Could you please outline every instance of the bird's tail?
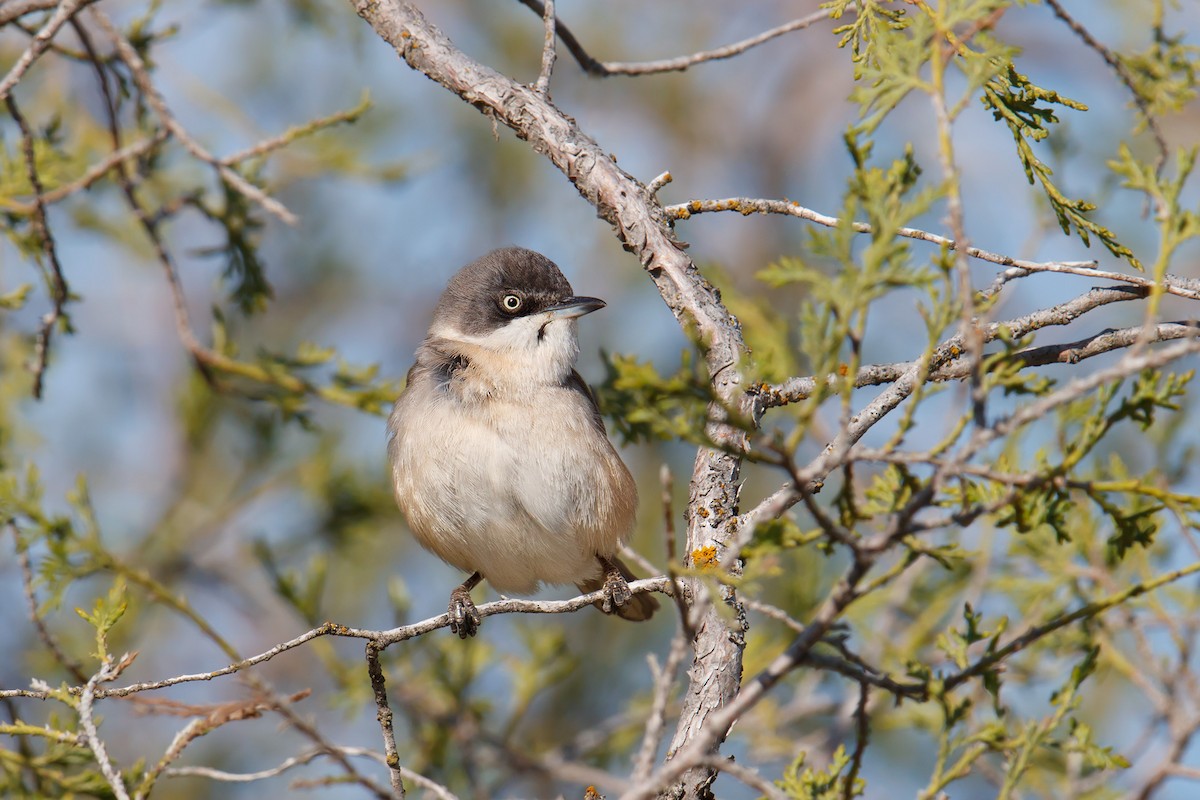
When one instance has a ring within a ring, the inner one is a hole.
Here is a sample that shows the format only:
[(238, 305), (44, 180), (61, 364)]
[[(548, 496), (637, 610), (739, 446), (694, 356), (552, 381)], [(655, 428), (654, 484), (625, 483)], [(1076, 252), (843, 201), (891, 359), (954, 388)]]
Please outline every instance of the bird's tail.
[[(644, 621), (650, 619), (653, 614), (661, 605), (651, 593), (639, 593), (634, 595), (625, 604), (617, 607), (613, 613), (624, 619), (634, 621)], [(575, 585), (583, 593), (590, 593), (604, 588), (604, 577), (602, 573), (599, 577), (582, 580)], [(637, 580), (636, 575), (618, 558), (614, 556), (608, 559), (617, 566), (623, 578), (628, 582)], [(593, 604), (599, 609), (603, 610), (603, 605), (600, 600)]]

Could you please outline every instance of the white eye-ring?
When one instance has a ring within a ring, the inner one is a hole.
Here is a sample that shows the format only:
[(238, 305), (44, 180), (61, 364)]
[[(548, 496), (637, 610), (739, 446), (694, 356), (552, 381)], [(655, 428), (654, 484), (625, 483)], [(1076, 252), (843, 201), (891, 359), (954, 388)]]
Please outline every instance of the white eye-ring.
[(507, 312), (512, 313), (517, 311), (523, 306), (523, 301), (521, 297), (515, 294), (510, 293), (504, 295), (501, 299), (501, 307)]

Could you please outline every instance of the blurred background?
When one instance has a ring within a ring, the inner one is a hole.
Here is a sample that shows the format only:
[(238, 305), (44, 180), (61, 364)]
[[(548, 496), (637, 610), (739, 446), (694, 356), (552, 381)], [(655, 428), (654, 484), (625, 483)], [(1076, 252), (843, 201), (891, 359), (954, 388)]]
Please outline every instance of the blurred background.
[[(271, 192), (300, 218), (293, 227), (261, 213), (252, 235), (274, 295), (264, 312), (244, 315), (231, 300), (225, 232), (199, 213), (180, 213), (164, 228), (199, 338), (208, 342), (215, 308), (242, 354), (293, 353), (307, 342), (333, 349), (348, 366), (378, 365), (378, 377), (398, 391), (441, 289), (454, 270), (494, 247), (516, 243), (558, 262), (578, 293), (606, 298), (609, 307), (583, 321), (580, 371), (593, 384), (605, 379), (604, 353), (630, 354), (673, 373), (690, 344), (636, 262), (558, 170), (454, 96), (413, 72), (342, 1), (202, 2), (153, 4), (152, 30), (174, 32), (151, 50), (158, 87), (182, 124), (215, 154), (229, 154), (296, 125), (371, 101), (357, 123), (332, 127), (282, 150), (264, 172)], [(247, 656), (328, 620), (377, 629), (438, 614), (461, 576), (413, 544), (391, 500), (385, 461), (384, 415), (311, 400), (299, 425), (272, 404), (213, 393), (198, 376), (176, 332), (168, 284), (114, 186), (102, 184), (50, 211), (61, 262), (77, 301), (70, 308), (74, 334), (55, 337), (42, 401), (34, 401), (21, 360), (49, 300), (37, 291), (23, 309), (0, 314), (0, 388), (6, 433), (0, 465), (16, 474), (37, 468), (45, 510), (85, 522), (68, 501), (83, 478), (104, 547), (151, 578), (131, 598), (165, 587)], [(562, 49), (550, 91), (555, 102), (643, 182), (669, 169), (663, 203), (731, 196), (785, 198), (836, 216), (853, 166), (841, 137), (854, 120), (853, 67), (827, 20), (731, 59), (660, 76), (588, 78)], [(647, 653), (664, 659), (674, 621), (669, 613), (635, 627), (587, 611), (566, 617), (489, 617), (478, 640), (463, 645), (444, 631), (388, 651), (389, 685), (403, 717), (398, 735), (427, 741), (411, 763), (468, 794), (453, 749), (471, 749), (470, 724), (489, 725), (502, 742), (487, 759), (554, 758), (624, 773), (648, 706)], [(1103, 164), (1130, 135), (1130, 97), (1098, 58), (1040, 5), (1013, 7), (998, 21), (995, 34), (1022, 49), (1018, 68), (1090, 107), (1086, 114), (1064, 110), (1055, 134), (1039, 151), (1073, 195), (1101, 202), (1101, 219), (1137, 252), (1153, 253), (1155, 224)], [(979, 247), (1034, 260), (1099, 258), (1103, 269), (1123, 268), (1102, 249), (1064, 236), (1015, 163), (1011, 135), (976, 102), (956, 127), (968, 238)], [(557, 11), (595, 57), (611, 61), (653, 60), (723, 45), (816, 10), (816, 2), (688, 3), (560, 0)], [(797, 298), (755, 281), (755, 272), (807, 246), (810, 223), (788, 218), (713, 214), (677, 224), (692, 256), (713, 282), (787, 317)], [(335, 742), (379, 749), (379, 735), (357, 641), (323, 640), (274, 660), (260, 672), (282, 692), (314, 690), (297, 708)], [(532, 83), (540, 62), (541, 20), (519, 3), (441, 0), (421, 8), (467, 54), (507, 75)], [(216, 668), (230, 660), (176, 608), (135, 600), (112, 649), (141, 651), (123, 683)], [(33, 126), (57, 123), (66, 143), (89, 141), (104, 127), (94, 73), (70, 58), (46, 55), (15, 92)], [(846, 688), (802, 683), (757, 719), (781, 732), (782, 742), (736, 739), (729, 752), (753, 755), (773, 776), (804, 747), (827, 748), (838, 734)], [(643, 495), (635, 548), (659, 566), (666, 560), (658, 470), (672, 468), (675, 517), (680, 528), (695, 447), (683, 442), (642, 442), (623, 448)], [(40, 646), (29, 619), (10, 539), (0, 560), (0, 687), (67, 679)], [(268, 717), (225, 727), (191, 746), (182, 762), (247, 772), (267, 768), (306, 748), (305, 740)], [(869, 797), (909, 796), (922, 786), (934, 756), (929, 741), (881, 730), (866, 777)], [(135, 704), (102, 705), (111, 754), (120, 764), (156, 759), (183, 721)], [(875, 158), (886, 165), (910, 145), (931, 182), (940, 181), (932, 109), (913, 96), (875, 134)], [(1148, 44), (1141, 5), (1115, 0), (1063, 2), (1108, 47), (1137, 51)], [(868, 363), (910, 360), (922, 329), (912, 304), (899, 303), (872, 319), (865, 350)], [(84, 659), (93, 633), (72, 611), (107, 590), (113, 575), (100, 571), (74, 583), (47, 619), (71, 652)], [(331, 774), (317, 763), (267, 784), (236, 786), (183, 777), (158, 785), (164, 797), (252, 797), (285, 792), (288, 779)], [(1085, 279), (1041, 275), (1024, 282), (995, 313), (1010, 317), (1081, 293)], [(1186, 462), (1198, 439), (1193, 428), (1178, 430), (1164, 446), (1132, 434), (1114, 444), (1131, 463)], [(493, 796), (574, 796), (571, 780), (526, 766)], [(211, 703), (243, 696), (243, 686), (227, 678), (161, 693), (180, 703)], [(28, 259), (7, 239), (0, 247), (0, 295), (37, 278)], [(1038, 341), (1064, 341), (1138, 321), (1139, 308), (1119, 309)], [(1121, 746), (1124, 695), (1114, 689), (1095, 718), (1110, 743)], [(1172, 145), (1196, 145), (1200, 104), (1163, 121)], [(171, 180), (216, 192), (212, 175), (170, 149)], [(742, 499), (750, 505), (781, 482), (772, 470), (749, 467)], [(11, 26), (0, 31), (0, 64), (11, 65), (29, 38)], [(120, 25), (148, 13), (145, 2), (110, 0), (103, 6)], [(1167, 16), (1170, 30), (1196, 30), (1200, 10), (1186, 1)], [(1, 129), (9, 171), (20, 166), (20, 133), (10, 121)], [(954, 797), (994, 797), (994, 787), (969, 779)], [(1196, 785), (1176, 781), (1155, 797), (1188, 798)], [(915, 225), (946, 233), (940, 205)], [(783, 598), (793, 574), (760, 578)], [(722, 777), (721, 797), (756, 796)], [(362, 796), (359, 787), (325, 787), (321, 796)], [(995, 270), (978, 263), (978, 287), (990, 283)], [(774, 650), (748, 651), (748, 671)], [(1200, 490), (1193, 471), (1175, 488)], [(362, 770), (384, 781), (379, 765), (362, 761)], [(1194, 244), (1175, 263), (1195, 264)], [(569, 597), (561, 587), (538, 596)]]

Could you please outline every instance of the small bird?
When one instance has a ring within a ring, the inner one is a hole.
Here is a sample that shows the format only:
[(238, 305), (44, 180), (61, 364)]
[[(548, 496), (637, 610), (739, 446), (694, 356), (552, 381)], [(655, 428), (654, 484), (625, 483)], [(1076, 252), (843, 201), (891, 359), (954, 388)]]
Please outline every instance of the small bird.
[(574, 367), (578, 355), (577, 318), (606, 306), (601, 299), (577, 296), (555, 263), (535, 251), (510, 246), (487, 254), (455, 273), (434, 310), (432, 322), (389, 420), (389, 454), (396, 500), (420, 545), (471, 576), (452, 591), (448, 608), (451, 630), (464, 639), (476, 634), (481, 620), (469, 592), (485, 578), (500, 593), (530, 594), (542, 584), (575, 584), (583, 593), (604, 589), (600, 610), (631, 620), (647, 620), (659, 605), (649, 594), (632, 595), (626, 582), (635, 577), (616, 555), (635, 523), (638, 493), (631, 475), (609, 441), (593, 394)]

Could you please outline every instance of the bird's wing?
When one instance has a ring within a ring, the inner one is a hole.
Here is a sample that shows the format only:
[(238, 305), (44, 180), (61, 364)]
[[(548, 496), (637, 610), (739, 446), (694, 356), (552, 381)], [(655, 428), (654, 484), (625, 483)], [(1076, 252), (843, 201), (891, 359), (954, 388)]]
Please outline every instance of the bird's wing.
[(576, 370), (572, 370), (566, 380), (565, 386), (585, 397), (592, 412), (594, 424), (601, 434), (606, 435), (606, 430), (595, 395), (588, 385)]

